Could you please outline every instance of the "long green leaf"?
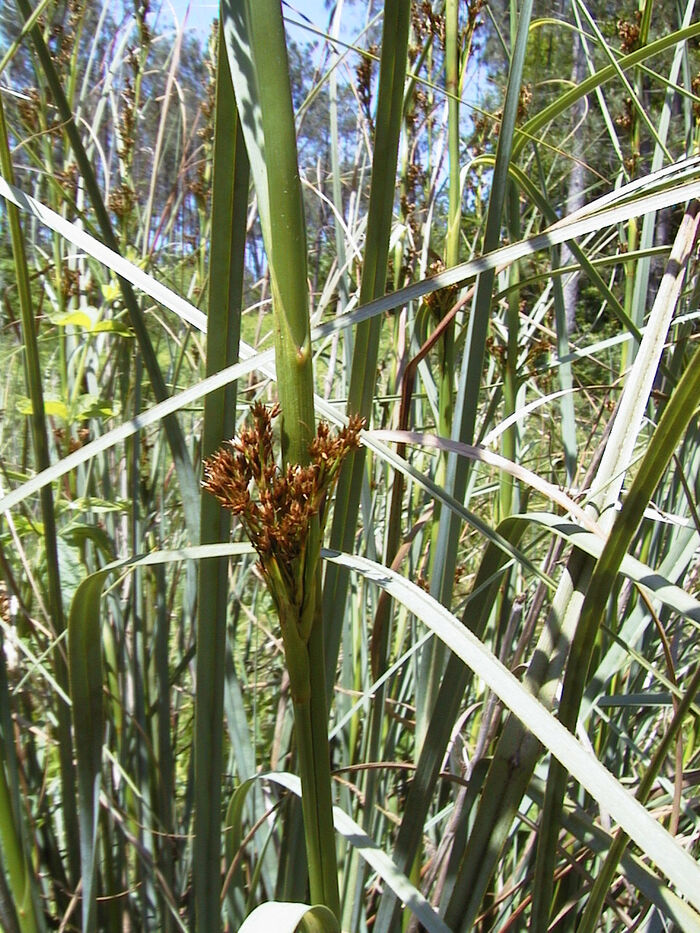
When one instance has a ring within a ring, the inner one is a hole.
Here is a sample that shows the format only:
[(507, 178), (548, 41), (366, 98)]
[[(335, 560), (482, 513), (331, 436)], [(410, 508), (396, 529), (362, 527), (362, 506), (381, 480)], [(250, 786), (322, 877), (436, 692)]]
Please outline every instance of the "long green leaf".
[[(223, 746), (223, 707), (229, 587), (227, 559), (200, 561), (198, 584), (195, 731), (194, 759), (195, 773), (195, 837), (193, 863), (197, 922), (203, 929), (216, 930), (220, 922), (221, 785)], [(220, 37), (217, 61), (215, 127), (207, 333), (206, 377), (211, 377), (235, 365), (239, 348), (249, 174), (249, 166), (234, 98), (228, 62)], [(203, 456), (210, 456), (223, 441), (235, 434), (236, 382), (231, 381), (205, 396), (202, 448)], [(201, 496), (200, 544), (226, 543), (230, 535), (231, 515), (210, 496)]]
[[(470, 632), (447, 610), (422, 589), (389, 569), (362, 557), (330, 551), (324, 552), (324, 559), (339, 563), (385, 590), (428, 626), (503, 702), (529, 730), (595, 799), (604, 800), (609, 815), (619, 823), (642, 850), (666, 875), (696, 909), (700, 911), (700, 867), (690, 855), (627, 791), (610, 773), (517, 679), (493, 654), (485, 645)], [(700, 366), (697, 371), (700, 380)]]
[(104, 724), (103, 709), (102, 640), (100, 616), (100, 597), (108, 571), (103, 570), (88, 577), (78, 588), (72, 601), (68, 625), (68, 654), (74, 735), (76, 750), (78, 787), (83, 931), (89, 933), (96, 929), (96, 898), (97, 894), (96, 857), (97, 829), (101, 775), (101, 758)]
[[(310, 326), (306, 269), (306, 232), (297, 154), (296, 135), (284, 25), (279, 0), (259, 0), (235, 3), (222, 2), (223, 23), (230, 60), (235, 52), (228, 44), (232, 33), (228, 20), (235, 17), (237, 26), (243, 18), (246, 37), (250, 43), (255, 90), (258, 96), (261, 127), (255, 122), (255, 131), (262, 129), (262, 145), (265, 158), (266, 188), (259, 192), (262, 203), (266, 194), (273, 208), (263, 226), (272, 289), (278, 389), (283, 421), (282, 436), (283, 458), (293, 463), (305, 463), (308, 458), (308, 445), (315, 432)], [(243, 102), (254, 90), (242, 84), (234, 72), (234, 85), (246, 140), (250, 139), (254, 128), (247, 125), (251, 117)]]
[[(611, 531), (606, 544), (593, 572), (586, 594), (570, 653), (571, 661), (567, 667), (559, 710), (559, 719), (571, 729), (575, 727), (597, 633), (618, 571), (651, 498), (695, 410), (700, 391), (700, 351), (696, 351), (668, 403)], [(565, 791), (566, 771), (557, 766), (551, 766), (540, 838), (542, 846), (546, 846), (558, 834), (559, 816)], [(544, 847), (538, 853), (538, 871), (544, 888), (552, 870), (549, 854)], [(676, 261), (668, 278), (678, 280), (685, 261)]]
[[(384, 5), (384, 13), (372, 175), (359, 304), (366, 304), (384, 294), (395, 191), (399, 140), (402, 122), (410, 13), (411, 4), (406, 0), (387, 0)], [(359, 414), (369, 421), (374, 395), (381, 323), (380, 318), (375, 317), (358, 327), (355, 335), (348, 393), (347, 413), (353, 415)], [(330, 538), (334, 546), (350, 548), (354, 539), (364, 473), (364, 451), (359, 450), (343, 464), (338, 484)], [(324, 619), (326, 627), (326, 682), (333, 683), (340, 642), (342, 612), (345, 603), (348, 577), (337, 568), (331, 567), (326, 570), (323, 589)]]

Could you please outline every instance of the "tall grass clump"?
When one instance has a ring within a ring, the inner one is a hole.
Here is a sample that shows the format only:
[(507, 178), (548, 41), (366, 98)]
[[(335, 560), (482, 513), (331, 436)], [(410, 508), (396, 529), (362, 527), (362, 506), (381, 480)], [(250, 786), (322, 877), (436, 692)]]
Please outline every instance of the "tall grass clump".
[(700, 29), (693, 0), (611, 9), (605, 3), (486, 0), (336, 4), (322, 23), (273, 0), (222, 0), (210, 37), (200, 38), (146, 2), (105, 5), (77, 0), (11, 0), (0, 9), (0, 254), (3, 416), (0, 422), (0, 926), (7, 931), (440, 931), (700, 931), (697, 798), (700, 473), (697, 245), (700, 220)]

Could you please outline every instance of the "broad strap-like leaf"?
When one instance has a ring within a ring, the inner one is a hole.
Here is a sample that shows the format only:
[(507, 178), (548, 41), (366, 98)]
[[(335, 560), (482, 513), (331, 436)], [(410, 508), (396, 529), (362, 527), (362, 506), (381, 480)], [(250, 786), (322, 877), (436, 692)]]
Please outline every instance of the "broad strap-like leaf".
[(102, 690), (103, 686), (102, 663), (102, 643), (100, 617), (100, 598), (107, 571), (101, 571), (86, 578), (77, 589), (72, 601), (68, 624), (68, 663), (77, 766), (78, 798), (83, 929), (87, 933), (95, 929), (96, 915), (96, 880), (95, 867), (97, 824), (101, 775), (101, 759), (103, 724)]

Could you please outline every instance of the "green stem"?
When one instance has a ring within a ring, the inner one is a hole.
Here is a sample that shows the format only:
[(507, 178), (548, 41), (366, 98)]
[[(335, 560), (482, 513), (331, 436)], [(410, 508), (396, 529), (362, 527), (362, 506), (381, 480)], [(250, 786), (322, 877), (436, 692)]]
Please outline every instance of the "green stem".
[(340, 905), (331, 785), (324, 661), (323, 627), (319, 601), (307, 648), (309, 664), (310, 694), (308, 702), (293, 702), (299, 757), (299, 767), (302, 786), (302, 804), (309, 874), (311, 900), (313, 904), (324, 904), (340, 918)]
[(459, 263), (459, 252), (461, 208), (460, 159), (460, 129), (459, 125), (461, 92), (459, 52), (459, 5), (457, 0), (447, 0), (445, 16), (445, 84), (448, 97), (448, 140), (449, 162), (449, 197), (448, 224), (446, 248), (446, 268)]
[[(458, 263), (461, 214), (459, 99), (460, 88), (459, 73), (459, 9), (455, 0), (447, 0), (445, 16), (446, 41), (445, 56), (445, 83), (448, 99), (449, 202), (445, 260), (446, 267), (450, 268)], [(454, 408), (455, 339), (455, 323), (454, 318), (446, 329), (439, 343), (440, 365), (438, 378), (439, 394), (438, 433), (445, 438), (452, 435)], [(429, 652), (429, 663), (420, 670), (416, 723), (416, 757), (418, 757), (426, 736), (432, 704), (425, 698), (434, 697), (437, 684), (444, 668), (446, 651), (436, 643)], [(434, 565), (439, 553), (438, 545), (441, 509), (436, 501), (431, 536), (429, 579), (434, 579)], [(443, 487), (447, 481), (448, 457), (443, 452), (436, 473), (436, 482)]]
[[(399, 140), (403, 113), (404, 90), (411, 5), (405, 0), (385, 0), (384, 14), (372, 178), (368, 210), (366, 238), (359, 304), (364, 304), (384, 293), (392, 222)], [(348, 395), (347, 412), (371, 418), (378, 359), (381, 319), (377, 317), (359, 325), (356, 330)], [(352, 550), (365, 467), (364, 447), (347, 459), (341, 470), (331, 531), (331, 546), (344, 550)], [(324, 583), (324, 603), (328, 619), (346, 600), (348, 574), (339, 568), (328, 567)], [(334, 675), (340, 644), (340, 626), (327, 630), (328, 652), (326, 662), (328, 680)]]
[[(309, 444), (315, 432), (314, 394), (308, 298), (305, 219), (297, 156), (296, 135), (284, 23), (279, 0), (231, 0), (222, 4), (222, 20), (248, 150), (264, 154), (264, 172), (260, 168), (260, 159), (251, 157), (258, 196), (271, 282), (278, 392), (282, 415), (282, 456), (285, 463), (306, 465), (309, 461)], [(290, 593), (288, 614), (283, 584), (275, 597), (283, 630), (286, 660), (290, 678), (299, 751), (304, 823), (312, 902), (324, 905), (340, 917), (328, 750), (328, 709), (325, 695), (320, 563), (319, 558), (320, 534), (317, 520), (312, 526), (298, 585), (303, 595), (302, 604)], [(260, 125), (253, 125), (243, 102), (258, 98)]]
[[(517, 369), (519, 336), (520, 272), (519, 262), (514, 262), (509, 270), (509, 294), (507, 312), (507, 349), (503, 376), (504, 418), (512, 416), (517, 409), (518, 379)], [(514, 501), (517, 487), (512, 476), (502, 472), (500, 482), (500, 518), (505, 520), (514, 510)], [(509, 182), (507, 197), (509, 234), (514, 239), (520, 236), (519, 193), (515, 185)], [(502, 455), (507, 459), (515, 461), (517, 456), (518, 438), (518, 424), (512, 424), (503, 434), (501, 449)]]
[(269, 228), (265, 243), (269, 263), (273, 308), (278, 393), (282, 412), (282, 451), (284, 461), (304, 464), (308, 462), (308, 446), (314, 434), (315, 422), (308, 294), (305, 220), (297, 157), (296, 128), (292, 106), (290, 78), (284, 24), (279, 0), (259, 0), (247, 3), (260, 100), (260, 107), (265, 147), (269, 206)]

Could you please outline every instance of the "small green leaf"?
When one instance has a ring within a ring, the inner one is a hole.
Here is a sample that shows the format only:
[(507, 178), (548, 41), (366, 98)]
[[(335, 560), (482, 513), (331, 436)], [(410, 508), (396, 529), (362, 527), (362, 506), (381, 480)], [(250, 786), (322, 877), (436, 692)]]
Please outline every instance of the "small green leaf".
[(115, 334), (122, 337), (134, 338), (134, 333), (130, 328), (118, 321), (112, 320), (105, 320), (97, 323), (89, 329), (91, 333), (103, 333), (107, 332)]
[(72, 411), (73, 420), (83, 420), (91, 418), (108, 418), (113, 416), (118, 413), (114, 405), (107, 402), (94, 395), (88, 393), (79, 396)]
[(108, 560), (112, 560), (115, 556), (113, 543), (110, 537), (104, 529), (98, 526), (81, 523), (77, 523), (65, 529), (61, 532), (61, 536), (72, 548), (79, 549), (86, 541), (90, 541), (105, 555)]
[(109, 282), (101, 285), (100, 287), (104, 300), (110, 303), (115, 301), (120, 298), (121, 292), (119, 286), (115, 279)]
[(102, 319), (102, 311), (92, 306), (87, 306), (82, 308), (64, 312), (48, 314), (49, 321), (60, 328), (70, 326), (79, 328), (92, 334), (109, 332), (126, 337), (134, 336), (133, 332), (124, 324), (118, 321), (110, 319)]
[(64, 611), (68, 612), (73, 598), (84, 575), (84, 569), (81, 558), (81, 554), (68, 535), (62, 532), (57, 536), (57, 551), (61, 580), (61, 589)]
[(91, 329), (93, 324), (93, 319), (89, 313), (85, 310), (73, 310), (67, 312), (51, 314), (48, 315), (49, 320), (54, 324), (60, 327), (73, 326), (87, 329)]
[[(58, 417), (64, 420), (68, 420), (68, 407), (65, 402), (55, 399), (45, 398), (43, 407), (45, 415)], [(17, 407), (20, 414), (31, 416), (33, 413), (33, 406), (31, 400), (25, 397), (19, 397)]]

